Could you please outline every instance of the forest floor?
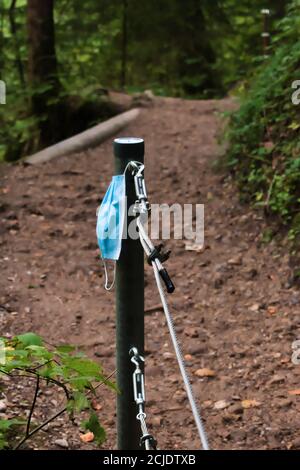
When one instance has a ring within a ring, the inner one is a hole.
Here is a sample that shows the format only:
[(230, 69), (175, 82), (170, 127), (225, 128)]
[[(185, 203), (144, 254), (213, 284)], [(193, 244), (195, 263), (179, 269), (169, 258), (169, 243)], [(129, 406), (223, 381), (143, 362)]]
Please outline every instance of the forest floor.
[[(300, 293), (289, 285), (289, 269), (287, 248), (274, 242), (267, 244), (262, 241), (266, 223), (259, 214), (240, 204), (236, 189), (229, 176), (212, 168), (219, 151), (216, 139), (219, 127), (219, 112), (233, 105), (228, 101), (190, 101), (156, 98), (152, 107), (142, 110), (140, 117), (125, 130), (122, 134), (141, 136), (146, 140), (146, 180), (149, 198), (151, 203), (205, 203), (205, 249), (200, 252), (186, 250), (186, 240), (171, 240), (168, 244), (172, 251), (168, 269), (176, 285), (176, 291), (169, 299), (195, 393), (202, 411), (211, 447), (217, 449), (300, 449), (299, 413), (300, 409), (300, 367), (291, 362), (292, 344), (300, 335)], [(101, 362), (108, 375), (115, 370), (115, 344), (114, 294), (104, 291), (104, 278), (95, 236), (96, 209), (107, 188), (113, 173), (112, 145), (110, 140), (97, 148), (83, 153), (54, 160), (41, 166), (5, 165), (0, 166), (1, 217), (0, 234), (1, 259), (0, 300), (1, 335), (32, 331), (40, 334), (51, 343), (74, 343), (92, 358)], [(158, 311), (146, 316), (146, 370), (148, 423), (161, 449), (198, 449), (199, 442), (174, 355), (163, 313)], [(69, 448), (96, 448), (93, 444), (81, 444), (79, 429), (71, 425), (66, 417), (61, 417), (26, 445), (31, 448), (58, 449), (57, 440), (66, 438)], [(99, 392), (99, 417), (107, 432), (106, 450), (116, 448), (115, 394), (103, 387)], [(16, 387), (7, 382), (9, 389), (6, 415), (23, 414), (34, 393), (29, 383), (21, 383)], [(40, 394), (36, 419), (41, 420), (60, 407), (63, 397), (53, 388)], [(158, 305), (159, 301), (151, 269), (146, 266), (146, 308)], [(211, 370), (210, 377), (202, 377), (194, 373), (205, 368)]]

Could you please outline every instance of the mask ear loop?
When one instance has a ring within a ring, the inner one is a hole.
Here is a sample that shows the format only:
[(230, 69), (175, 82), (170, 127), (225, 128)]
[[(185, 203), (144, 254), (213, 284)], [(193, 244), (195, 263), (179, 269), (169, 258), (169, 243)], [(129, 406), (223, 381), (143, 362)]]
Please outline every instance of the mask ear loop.
[(104, 286), (107, 291), (111, 291), (113, 288), (115, 284), (116, 272), (116, 262), (114, 262), (114, 266), (113, 279), (111, 284), (109, 287), (109, 283), (108, 274), (107, 265), (104, 259), (102, 257), (103, 267), (104, 265), (105, 279), (105, 286)]

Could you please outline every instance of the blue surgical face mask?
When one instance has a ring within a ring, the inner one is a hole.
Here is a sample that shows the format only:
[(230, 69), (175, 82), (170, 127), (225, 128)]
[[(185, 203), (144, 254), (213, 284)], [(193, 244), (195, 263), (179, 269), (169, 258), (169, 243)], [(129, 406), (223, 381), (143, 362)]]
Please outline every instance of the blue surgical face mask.
[[(126, 206), (125, 187), (125, 174), (121, 175), (113, 176), (111, 183), (98, 210), (97, 219), (97, 225), (96, 232), (102, 259), (103, 258), (106, 277), (106, 284), (105, 286), (108, 290), (107, 273), (105, 261), (112, 260), (116, 262), (119, 259), (121, 251), (125, 217)], [(109, 289), (113, 288), (112, 284)]]

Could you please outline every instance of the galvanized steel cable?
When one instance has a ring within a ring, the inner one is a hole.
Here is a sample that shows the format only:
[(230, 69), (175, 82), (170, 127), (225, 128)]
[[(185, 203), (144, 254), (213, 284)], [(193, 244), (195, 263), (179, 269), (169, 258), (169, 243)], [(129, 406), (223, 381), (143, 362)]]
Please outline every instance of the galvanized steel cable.
[[(160, 260), (156, 259), (152, 261), (155, 278), (162, 303), (168, 327), (178, 363), (185, 387), (199, 435), (202, 446), (204, 450), (209, 450), (209, 446), (205, 430), (194, 396), (191, 384), (185, 367), (184, 360), (176, 334), (173, 319), (169, 310), (166, 298), (159, 274), (160, 264)], [(146, 254), (149, 256), (154, 247), (145, 230), (139, 216), (137, 219), (137, 224), (139, 231), (140, 240)]]

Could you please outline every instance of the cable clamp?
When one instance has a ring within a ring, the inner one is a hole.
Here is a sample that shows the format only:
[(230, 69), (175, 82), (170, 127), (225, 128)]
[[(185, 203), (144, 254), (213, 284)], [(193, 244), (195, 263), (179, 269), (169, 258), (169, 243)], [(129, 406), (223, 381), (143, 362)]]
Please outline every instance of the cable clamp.
[(151, 253), (150, 254), (147, 258), (147, 261), (149, 265), (152, 265), (152, 262), (156, 260), (154, 259), (160, 259), (158, 260), (162, 263), (168, 260), (170, 256), (171, 252), (171, 250), (165, 251), (167, 252), (162, 252), (162, 250), (164, 246), (163, 244), (158, 244), (160, 245), (155, 246)]
[(141, 447), (145, 447), (145, 442), (148, 441), (150, 445), (150, 447), (154, 450), (156, 450), (157, 446), (157, 442), (155, 438), (150, 434), (144, 434), (140, 439), (140, 445)]

